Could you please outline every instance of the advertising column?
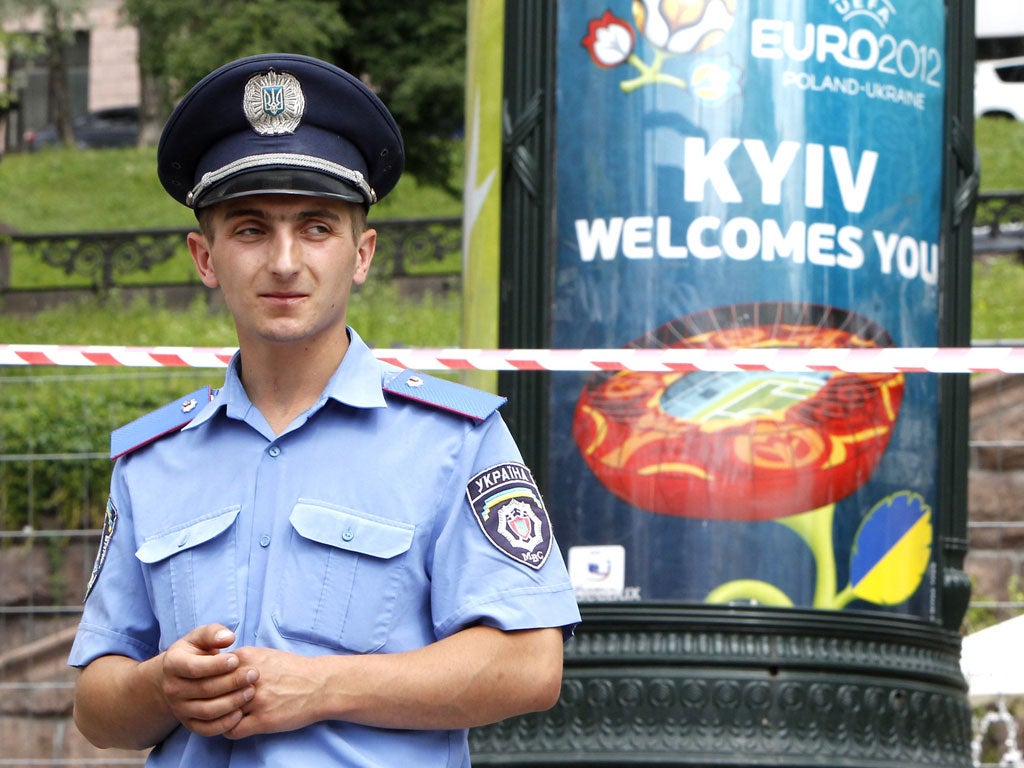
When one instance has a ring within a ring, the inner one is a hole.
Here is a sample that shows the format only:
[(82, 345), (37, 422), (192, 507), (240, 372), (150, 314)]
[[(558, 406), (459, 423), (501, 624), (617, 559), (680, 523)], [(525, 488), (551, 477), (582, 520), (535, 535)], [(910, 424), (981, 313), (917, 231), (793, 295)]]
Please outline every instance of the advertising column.
[[(941, 0), (825, 0), (577, 1), (559, 4), (557, 27), (557, 235), (553, 348), (915, 347), (937, 345), (946, 14)], [(934, 621), (936, 608), (937, 385), (933, 375), (822, 371), (809, 366), (797, 371), (556, 374), (550, 391), (550, 504), (581, 602), (668, 600), (835, 610), (885, 611)]]

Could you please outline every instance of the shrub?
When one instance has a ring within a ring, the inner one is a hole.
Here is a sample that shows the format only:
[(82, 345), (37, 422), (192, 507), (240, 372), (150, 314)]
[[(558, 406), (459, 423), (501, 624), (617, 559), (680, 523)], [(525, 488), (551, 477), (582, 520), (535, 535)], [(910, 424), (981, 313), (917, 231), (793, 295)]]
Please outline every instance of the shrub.
[[(224, 379), (222, 370), (98, 368), (18, 368), (0, 368), (0, 454), (0, 528), (8, 530), (97, 528), (102, 520), (111, 466), (108, 456), (110, 430), (205, 384), (216, 386)], [(31, 318), (0, 317), (0, 337), (15, 343), (64, 344), (99, 344), (115, 346), (233, 346), (236, 342), (229, 314), (210, 310), (202, 300), (180, 313), (140, 302), (125, 308), (115, 300), (103, 302), (97, 300), (44, 312)], [(348, 320), (372, 346), (458, 346), (460, 300), (456, 294), (428, 295), (418, 302), (400, 300), (397, 287), (390, 283), (370, 283), (353, 295)]]

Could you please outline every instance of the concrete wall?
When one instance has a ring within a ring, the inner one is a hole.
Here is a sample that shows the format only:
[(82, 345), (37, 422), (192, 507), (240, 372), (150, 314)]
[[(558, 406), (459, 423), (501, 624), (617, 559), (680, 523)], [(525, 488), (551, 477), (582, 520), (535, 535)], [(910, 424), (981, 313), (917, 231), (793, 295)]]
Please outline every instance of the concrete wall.
[(125, 25), (121, 18), (119, 0), (93, 0), (89, 16), (91, 34), (89, 71), (89, 109), (93, 110), (107, 107), (138, 104), (140, 100), (140, 81), (138, 67), (138, 36), (136, 28)]
[[(964, 567), (975, 583), (974, 600), (989, 603), (1004, 602), (1016, 597), (1012, 588), (1024, 589), (1024, 376), (1008, 374), (983, 374), (972, 377), (971, 420), (971, 464), (969, 468), (969, 550)], [(1005, 606), (991, 609), (1000, 618), (1005, 619), (1023, 613), (1019, 606)]]

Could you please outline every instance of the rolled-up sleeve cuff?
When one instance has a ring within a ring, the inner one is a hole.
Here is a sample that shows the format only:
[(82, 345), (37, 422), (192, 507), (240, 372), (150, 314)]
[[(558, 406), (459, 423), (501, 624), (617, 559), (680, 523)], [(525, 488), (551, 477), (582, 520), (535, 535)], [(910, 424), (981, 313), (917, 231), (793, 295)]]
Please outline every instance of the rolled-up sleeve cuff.
[(449, 617), (436, 628), (439, 637), (444, 637), (470, 626), (482, 624), (506, 631), (546, 628), (561, 628), (565, 639), (572, 637), (575, 628), (580, 622), (580, 615), (572, 586), (568, 584), (560, 588), (529, 588), (513, 591), (506, 591), (487, 601), (465, 607), (458, 615)]
[(69, 655), (68, 666), (83, 668), (98, 657), (110, 655), (117, 655), (143, 661), (157, 654), (158, 650), (152, 646), (137, 639), (100, 626), (83, 623), (79, 627)]

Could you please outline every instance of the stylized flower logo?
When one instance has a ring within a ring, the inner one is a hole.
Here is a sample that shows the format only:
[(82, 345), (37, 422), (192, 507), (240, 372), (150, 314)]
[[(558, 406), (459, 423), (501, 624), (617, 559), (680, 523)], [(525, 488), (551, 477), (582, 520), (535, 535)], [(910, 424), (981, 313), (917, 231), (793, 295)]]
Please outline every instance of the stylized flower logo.
[(629, 93), (645, 85), (662, 84), (692, 91), (699, 99), (716, 102), (738, 93), (741, 72), (727, 56), (698, 60), (686, 79), (664, 71), (665, 62), (674, 57), (703, 53), (719, 43), (733, 25), (736, 9), (736, 0), (633, 0), (632, 7), (636, 30), (654, 48), (654, 58), (649, 64), (636, 55), (636, 35), (630, 23), (608, 11), (598, 18), (590, 20), (586, 37), (581, 41), (595, 63), (602, 68), (614, 68), (628, 62), (640, 72), (639, 76), (621, 83), (622, 91)]
[(595, 64), (605, 68), (614, 68), (627, 61), (632, 53), (635, 43), (635, 36), (633, 30), (629, 24), (613, 15), (609, 10), (600, 19), (592, 19), (589, 23), (588, 34), (582, 42), (589, 52)]
[(690, 77), (691, 88), (698, 97), (706, 101), (721, 101), (739, 93), (739, 82), (742, 71), (730, 61), (728, 57), (720, 58), (699, 63), (693, 70)]
[(636, 24), (642, 35), (656, 48), (674, 54), (684, 54), (704, 51), (719, 42), (732, 25), (736, 8), (736, 0), (633, 0), (633, 13)]

